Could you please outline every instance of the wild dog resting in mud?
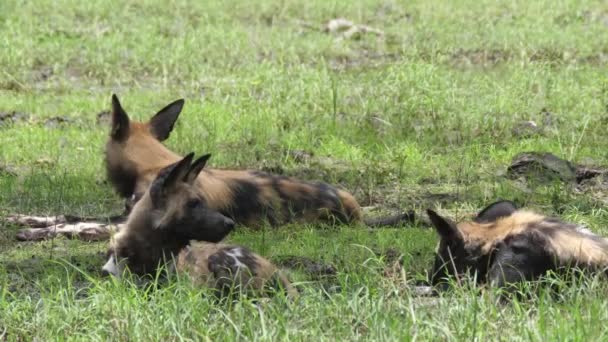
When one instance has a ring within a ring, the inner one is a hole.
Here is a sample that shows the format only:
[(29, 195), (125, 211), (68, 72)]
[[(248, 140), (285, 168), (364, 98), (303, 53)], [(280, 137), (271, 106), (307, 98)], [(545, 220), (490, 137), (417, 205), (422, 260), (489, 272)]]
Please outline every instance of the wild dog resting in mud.
[(430, 281), (433, 286), (444, 285), (446, 278), (453, 277), (457, 279), (465, 274), (476, 275), (477, 284), (487, 283), (493, 286), (504, 287), (524, 281), (535, 280), (549, 271), (558, 271), (573, 268), (589, 271), (604, 270), (608, 265), (608, 239), (596, 235), (583, 227), (548, 217), (529, 211), (517, 209), (513, 203), (508, 201), (500, 201), (490, 205), (479, 213), (472, 221), (456, 224), (431, 210), (427, 211), (430, 219), (440, 237), (440, 241)]
[[(238, 223), (254, 228), (258, 227), (265, 221), (274, 226), (293, 221), (313, 222), (318, 221), (347, 223), (362, 221), (362, 213), (359, 204), (351, 194), (321, 182), (316, 183), (250, 170), (229, 170), (205, 169), (194, 184), (209, 207), (231, 218)], [(146, 190), (161, 168), (177, 161), (182, 157), (166, 148), (162, 143), (170, 134), (184, 104), (184, 100), (178, 100), (164, 107), (146, 123), (131, 121), (115, 95), (112, 95), (112, 123), (110, 136), (105, 148), (105, 163), (109, 180), (120, 195), (125, 198), (137, 197)], [(414, 213), (410, 212), (389, 217), (363, 221), (370, 226), (394, 225), (415, 220)]]
[(102, 269), (105, 274), (121, 277), (126, 267), (131, 272), (138, 275), (154, 275), (161, 264), (179, 273), (186, 273), (196, 284), (213, 288), (224, 294), (234, 288), (257, 292), (278, 286), (287, 291), (288, 295), (294, 296), (298, 293), (272, 263), (243, 247), (218, 244), (234, 228), (234, 221), (207, 206), (206, 202), (192, 186), (207, 160), (204, 156), (191, 164), (193, 154), (189, 154), (180, 161), (161, 170), (149, 189), (135, 205), (128, 218), (126, 227), (112, 237), (108, 253), (110, 257)]

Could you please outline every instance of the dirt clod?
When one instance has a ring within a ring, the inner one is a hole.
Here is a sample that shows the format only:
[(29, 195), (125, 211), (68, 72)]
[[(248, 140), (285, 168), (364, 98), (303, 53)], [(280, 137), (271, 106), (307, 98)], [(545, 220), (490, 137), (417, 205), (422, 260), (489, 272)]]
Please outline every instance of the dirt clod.
[(109, 110), (105, 110), (100, 112), (96, 115), (96, 123), (99, 125), (109, 125), (109, 124), (111, 120), (111, 113)]
[(46, 119), (44, 122), (44, 126), (48, 128), (56, 128), (61, 127), (65, 125), (74, 123), (76, 121), (73, 119), (68, 117), (60, 116), (57, 116)]
[(315, 277), (320, 277), (335, 276), (337, 272), (336, 268), (330, 264), (326, 264), (319, 262), (317, 262), (309, 258), (301, 256), (283, 256), (278, 258), (275, 262), (282, 267), (301, 270), (306, 273), (311, 275)]
[(577, 169), (575, 165), (569, 161), (560, 158), (550, 153), (532, 152), (526, 152), (518, 154), (514, 157), (511, 164), (507, 170), (507, 175), (512, 178), (518, 178), (523, 177), (527, 179), (534, 179), (543, 182), (558, 180), (565, 182), (575, 182), (577, 177), (576, 173)]
[(31, 115), (23, 112), (15, 111), (11, 111), (13, 112), (0, 112), (0, 126), (4, 125), (5, 124), (13, 123), (22, 121), (26, 121), (30, 119)]
[(290, 156), (294, 159), (295, 162), (300, 163), (304, 163), (309, 162), (314, 155), (312, 152), (301, 150), (293, 150), (289, 152)]
[(511, 164), (507, 170), (507, 175), (512, 178), (518, 178), (522, 177), (539, 181), (547, 181), (558, 180), (568, 183), (575, 183), (583, 186), (586, 181), (608, 174), (608, 169), (601, 167), (582, 165), (578, 165), (549, 153), (533, 152), (525, 152), (515, 156)]
[(525, 138), (534, 136), (542, 133), (542, 129), (535, 121), (530, 120), (528, 121), (524, 121), (519, 123), (514, 127), (512, 132), (514, 136)]

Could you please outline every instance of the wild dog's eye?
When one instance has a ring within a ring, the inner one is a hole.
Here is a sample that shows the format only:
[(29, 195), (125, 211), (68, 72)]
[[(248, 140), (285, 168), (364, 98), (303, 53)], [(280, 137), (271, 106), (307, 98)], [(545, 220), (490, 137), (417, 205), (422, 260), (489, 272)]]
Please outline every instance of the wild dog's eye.
[(194, 209), (198, 208), (202, 206), (202, 202), (200, 200), (196, 199), (186, 202), (188, 203), (186, 204), (189, 209)]

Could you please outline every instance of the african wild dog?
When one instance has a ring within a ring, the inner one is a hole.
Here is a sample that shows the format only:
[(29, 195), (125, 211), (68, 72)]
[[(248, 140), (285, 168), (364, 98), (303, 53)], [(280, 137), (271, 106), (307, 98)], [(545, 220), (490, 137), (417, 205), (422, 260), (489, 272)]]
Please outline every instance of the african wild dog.
[(149, 188), (135, 205), (129, 216), (126, 227), (112, 237), (108, 253), (110, 257), (103, 267), (103, 274), (121, 277), (126, 268), (131, 272), (138, 275), (153, 275), (158, 271), (158, 267), (164, 265), (170, 270), (186, 273), (196, 284), (217, 289), (224, 293), (234, 286), (255, 291), (266, 289), (270, 286), (281, 286), (291, 297), (296, 294), (295, 290), (277, 268), (267, 260), (243, 247), (218, 244), (234, 228), (234, 221), (218, 212), (207, 207), (205, 200), (193, 189), (192, 185), (205, 164), (208, 156), (203, 156), (191, 164), (193, 154), (189, 154), (180, 161), (161, 170)]
[(529, 211), (517, 209), (513, 203), (508, 201), (500, 201), (490, 205), (478, 214), (472, 221), (456, 224), (431, 210), (427, 211), (430, 219), (440, 237), (440, 241), (430, 281), (432, 285), (445, 285), (446, 278), (453, 277), (458, 278), (468, 273), (475, 276), (478, 284), (488, 283), (494, 286), (502, 287), (524, 281), (535, 280), (549, 271), (558, 271), (574, 267), (583, 270), (601, 270), (608, 266), (608, 239), (595, 235), (588, 230), (577, 225), (551, 218)]
[[(362, 221), (362, 213), (359, 204), (351, 194), (321, 182), (314, 183), (258, 171), (205, 169), (196, 181), (196, 187), (208, 206), (235, 220), (237, 223), (252, 227), (258, 227), (265, 221), (274, 226), (298, 220), (307, 222), (324, 221), (345, 223)], [(162, 168), (182, 158), (161, 143), (169, 136), (184, 104), (184, 100), (178, 100), (164, 107), (146, 123), (131, 121), (115, 94), (112, 98), (112, 123), (110, 136), (105, 148), (105, 162), (109, 180), (120, 195), (125, 198), (136, 197), (143, 193)], [(414, 214), (410, 212), (389, 217), (364, 222), (370, 226), (391, 225), (414, 220)]]

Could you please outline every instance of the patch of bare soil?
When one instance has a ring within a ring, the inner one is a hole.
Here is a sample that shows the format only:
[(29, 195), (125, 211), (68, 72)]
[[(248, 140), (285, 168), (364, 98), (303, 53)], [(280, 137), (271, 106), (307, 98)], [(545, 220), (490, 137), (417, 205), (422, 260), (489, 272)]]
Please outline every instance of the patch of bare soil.
[(549, 153), (539, 152), (524, 152), (515, 156), (507, 170), (507, 175), (512, 178), (523, 178), (527, 180), (533, 180), (541, 182), (553, 181), (557, 180), (568, 183), (581, 184), (586, 183), (595, 178), (608, 174), (608, 169), (604, 167), (578, 165)]
[(99, 125), (109, 125), (111, 121), (111, 111), (107, 110), (106, 110), (99, 112), (96, 116), (96, 123)]
[(0, 175), (7, 176), (16, 177), (18, 174), (18, 170), (17, 168), (10, 165), (2, 164), (0, 164)]
[(558, 157), (550, 153), (536, 152), (526, 152), (516, 155), (507, 170), (507, 176), (513, 179), (543, 183), (556, 181), (572, 185), (575, 191), (579, 193), (584, 193), (589, 195), (596, 200), (604, 204), (608, 204), (608, 167), (600, 166), (576, 164), (567, 160)]
[(5, 111), (0, 113), (0, 128), (17, 123), (25, 123), (33, 125), (40, 125), (49, 128), (63, 128), (69, 126), (80, 126), (82, 123), (78, 120), (72, 117), (66, 116), (55, 116), (47, 118), (39, 118), (32, 114), (18, 111)]
[(43, 125), (48, 128), (57, 128), (62, 127), (68, 125), (76, 124), (77, 123), (75, 119), (65, 116), (56, 116), (44, 120)]
[(300, 270), (301, 271), (312, 276), (313, 278), (318, 279), (326, 277), (332, 277), (336, 275), (337, 271), (334, 265), (315, 261), (309, 258), (302, 256), (280, 256), (275, 258), (274, 262), (278, 265), (285, 268)]
[[(286, 255), (273, 258), (273, 262), (280, 267), (299, 271), (305, 273), (310, 279), (312, 281), (316, 282), (327, 296), (341, 291), (341, 287), (338, 282), (337, 274), (338, 272), (336, 268), (333, 264), (327, 264), (323, 262), (313, 260), (307, 257), (299, 256)], [(305, 287), (301, 286), (296, 286), (300, 292)]]
[(527, 180), (533, 180), (541, 182), (551, 182), (557, 180), (565, 182), (575, 182), (577, 177), (576, 173), (577, 169), (575, 165), (569, 161), (560, 158), (550, 153), (534, 152), (525, 152), (519, 154), (514, 157), (510, 165), (507, 169), (507, 175), (512, 179), (523, 178)]
[(584, 54), (574, 50), (567, 50), (565, 51), (547, 48), (531, 51), (524, 50), (520, 51), (497, 49), (461, 49), (450, 52), (438, 52), (435, 56), (427, 55), (425, 59), (437, 59), (441, 60), (440, 56), (447, 56), (447, 63), (458, 68), (463, 68), (475, 66), (480, 67), (491, 67), (513, 61), (536, 62), (544, 62), (550, 64), (579, 64), (604, 65), (608, 63), (608, 51), (601, 51), (590, 54)]
[(1, 127), (8, 124), (25, 121), (29, 121), (31, 117), (31, 114), (26, 113), (17, 111), (12, 111), (10, 112), (0, 112), (0, 127)]

